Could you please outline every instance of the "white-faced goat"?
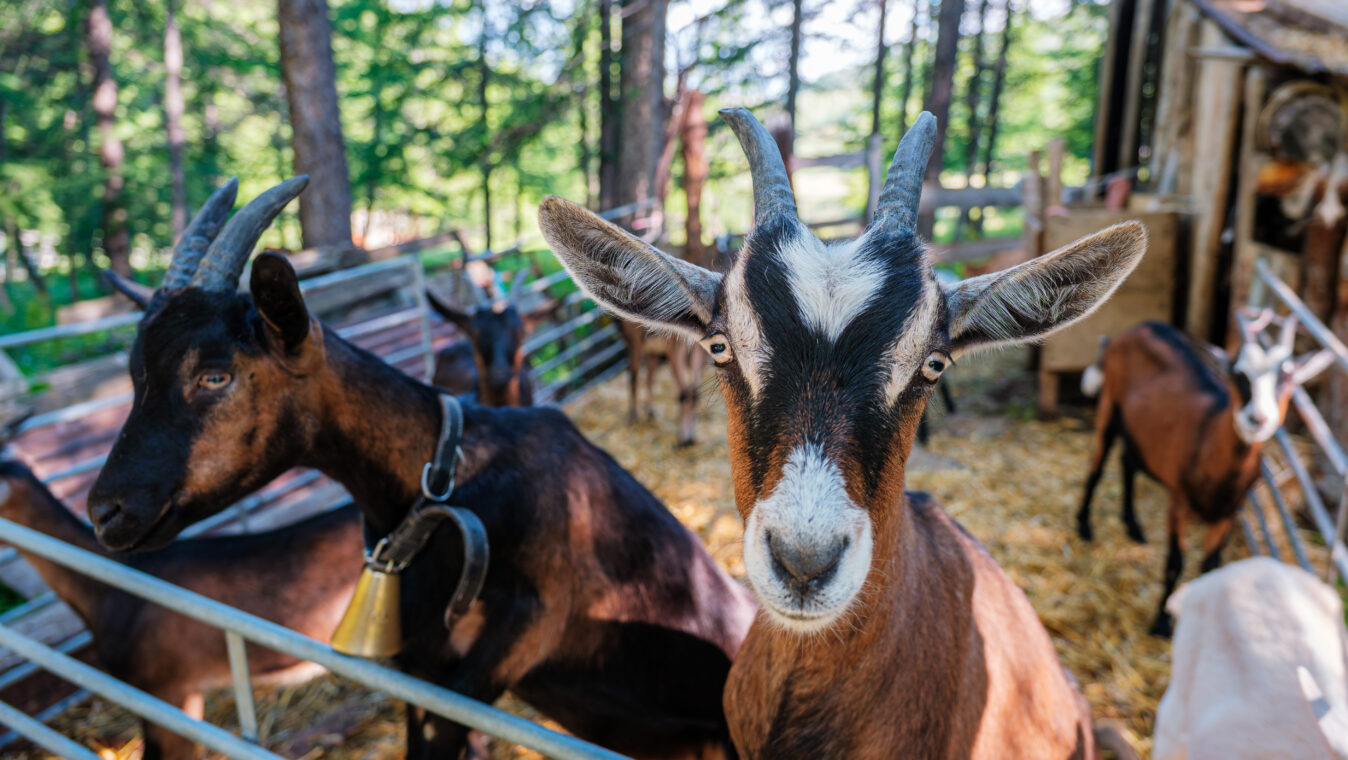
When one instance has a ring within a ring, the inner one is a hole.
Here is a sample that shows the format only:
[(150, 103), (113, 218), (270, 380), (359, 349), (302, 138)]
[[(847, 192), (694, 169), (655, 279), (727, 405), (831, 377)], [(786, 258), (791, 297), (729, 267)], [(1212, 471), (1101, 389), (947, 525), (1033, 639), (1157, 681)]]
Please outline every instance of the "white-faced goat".
[(427, 288), (426, 295), (431, 307), (460, 330), (465, 336), (436, 353), (432, 384), (456, 394), (476, 393), (476, 401), (487, 406), (531, 406), (533, 402), (533, 384), (524, 349), (527, 337), (557, 310), (562, 302), (549, 298), (525, 311), (520, 304), (527, 268), (515, 275), (508, 295), (489, 296), (474, 283), (475, 305), (465, 310)]
[[(402, 650), (394, 659), (404, 671), (490, 704), (507, 689), (578, 736), (638, 757), (705, 757), (733, 753), (721, 700), (730, 666), (755, 611), (751, 595), (717, 566), (696, 536), (608, 455), (588, 442), (560, 411), (538, 408), (491, 408), (465, 403), (458, 479), (449, 502), (472, 511), (484, 525), (490, 542), (490, 563), (477, 601), (446, 628), (446, 611), (463, 565), (463, 544), (449, 527), (438, 529), (401, 575)], [(421, 477), (441, 438), (442, 395), (341, 338), (309, 315), (293, 269), (283, 257), (264, 253), (253, 262), (249, 295), (236, 293), (238, 277), (260, 234), (306, 181), (297, 177), (261, 194), (221, 226), (233, 202), (233, 181), (210, 199), (182, 239), (163, 284), (151, 299), (130, 356), (135, 405), (89, 495), (89, 513), (101, 544), (119, 551), (162, 546), (184, 527), (219, 511), (294, 466), (317, 468), (342, 483), (360, 506), (370, 537), (388, 537), (422, 494)], [(457, 758), (465, 743), (465, 727), (418, 709), (409, 711), (408, 758)]]
[(1158, 708), (1153, 748), (1155, 760), (1267, 760), (1274, 757), (1301, 760), (1348, 759), (1348, 632), (1345, 628), (1343, 604), (1336, 591), (1304, 570), (1267, 557), (1241, 560), (1182, 586), (1167, 602), (1171, 613), (1177, 617), (1169, 686)]
[(1080, 537), (1092, 540), (1091, 500), (1114, 441), (1123, 438), (1123, 519), (1130, 537), (1139, 542), (1146, 540), (1134, 510), (1134, 481), (1138, 471), (1150, 475), (1167, 489), (1169, 500), (1167, 511), (1168, 552), (1163, 591), (1151, 633), (1168, 637), (1172, 624), (1165, 603), (1182, 573), (1185, 523), (1194, 518), (1205, 524), (1203, 573), (1217, 567), (1242, 499), (1259, 475), (1260, 450), (1281, 424), (1292, 391), (1314, 364), (1297, 365), (1291, 360), (1297, 322), (1283, 319), (1278, 343), (1266, 349), (1256, 337), (1273, 317), (1267, 312), (1255, 318), (1238, 315), (1244, 343), (1234, 363), (1221, 350), (1198, 342), (1166, 323), (1147, 322), (1103, 344), (1100, 359), (1083, 377), (1083, 393), (1099, 396), (1095, 427), (1095, 443), (1082, 502), (1077, 518)]
[(754, 188), (754, 227), (728, 273), (718, 274), (666, 255), (574, 204), (552, 197), (542, 203), (539, 226), (577, 283), (614, 313), (699, 341), (714, 362), (727, 407), (729, 444), (736, 502), (745, 522), (745, 569), (762, 608), (732, 669), (725, 697), (736, 748), (748, 758), (1061, 758), (1094, 756), (1093, 727), (1089, 710), (1028, 600), (982, 547), (927, 495), (904, 492), (905, 468), (919, 418), (941, 374), (956, 357), (980, 348), (1037, 338), (1085, 316), (1110, 295), (1143, 255), (1146, 231), (1137, 223), (1121, 224), (1010, 270), (940, 287), (915, 228), (922, 176), (932, 150), (936, 120), (924, 113), (900, 143), (871, 227), (854, 241), (825, 245), (801, 222), (778, 148), (763, 126), (744, 108), (721, 111), (746, 150)]
[[(177, 541), (158, 551), (136, 555), (109, 554), (98, 543), (91, 528), (74, 517), (25, 465), (0, 453), (0, 516), (286, 627), (325, 641), (338, 623), (356, 585), (363, 542), (359, 512), (353, 506), (330, 511), (272, 532)], [(223, 632), (20, 549), (48, 586), (79, 615), (92, 635), (98, 664), (110, 674), (180, 708), (196, 719), (202, 718), (204, 691), (228, 685), (232, 678)], [(322, 668), (264, 647), (247, 648), (251, 675), (259, 682), (298, 682), (322, 673)], [(155, 724), (144, 722), (144, 760), (187, 760), (197, 755), (197, 744)]]

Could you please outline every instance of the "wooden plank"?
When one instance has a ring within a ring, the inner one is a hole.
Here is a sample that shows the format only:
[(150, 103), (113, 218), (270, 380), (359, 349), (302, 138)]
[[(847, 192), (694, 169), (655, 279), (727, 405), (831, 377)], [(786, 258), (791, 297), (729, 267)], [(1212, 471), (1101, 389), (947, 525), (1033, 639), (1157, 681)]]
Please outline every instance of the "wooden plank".
[(1131, 219), (1139, 220), (1147, 227), (1149, 242), (1148, 251), (1137, 268), (1106, 303), (1080, 323), (1051, 335), (1041, 348), (1041, 370), (1054, 372), (1082, 370), (1095, 361), (1100, 335), (1116, 336), (1141, 321), (1150, 319), (1169, 321), (1175, 292), (1174, 273), (1179, 215), (1172, 211), (1142, 213), (1135, 211), (1110, 211), (1102, 209), (1074, 209), (1073, 214), (1065, 217), (1050, 217), (1045, 220), (1043, 242), (1046, 250), (1053, 250), (1112, 224)]
[[(1254, 243), (1253, 235), (1259, 168), (1267, 158), (1255, 151), (1255, 135), (1259, 114), (1263, 104), (1266, 85), (1265, 69), (1261, 66), (1251, 66), (1246, 73), (1244, 85), (1244, 112), (1238, 169), (1236, 207), (1236, 232), (1233, 249), (1231, 296), (1231, 307), (1243, 306), (1247, 302), (1249, 291), (1254, 275), (1254, 262), (1257, 256), (1257, 248)], [(1229, 321), (1224, 344), (1229, 351), (1237, 350), (1241, 337), (1233, 321)]]
[(831, 156), (813, 157), (804, 157), (798, 156), (794, 157), (794, 166), (796, 170), (813, 167), (855, 168), (865, 165), (867, 152), (863, 150), (852, 153), (840, 154)]
[[(1194, 124), (1195, 150), (1192, 194), (1196, 203), (1189, 275), (1188, 311), (1184, 326), (1190, 334), (1203, 339), (1212, 339), (1216, 293), (1220, 274), (1218, 267), (1222, 233), (1226, 218), (1228, 190), (1232, 172), (1232, 157), (1237, 128), (1242, 64), (1226, 60), (1206, 59), (1198, 62)], [(1231, 42), (1216, 24), (1204, 20), (1200, 41), (1204, 45), (1223, 45)]]
[(1193, 103), (1194, 70), (1188, 51), (1197, 41), (1197, 34), (1200, 29), (1198, 11), (1191, 3), (1176, 2), (1172, 4), (1166, 32), (1156, 114), (1151, 167), (1157, 194), (1169, 195), (1184, 191), (1178, 186), (1182, 178), (1187, 178), (1186, 146), (1192, 142), (1191, 130)]

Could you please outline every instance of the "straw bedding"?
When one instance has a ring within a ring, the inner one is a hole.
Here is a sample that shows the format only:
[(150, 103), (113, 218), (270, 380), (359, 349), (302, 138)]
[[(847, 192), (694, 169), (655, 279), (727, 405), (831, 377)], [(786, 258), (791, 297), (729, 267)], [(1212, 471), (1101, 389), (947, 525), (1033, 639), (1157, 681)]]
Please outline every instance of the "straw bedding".
[[(1051, 421), (1035, 420), (1027, 400), (1033, 398), (1023, 352), (1011, 351), (965, 362), (949, 375), (960, 413), (949, 417), (937, 409), (929, 451), (916, 451), (909, 465), (908, 488), (929, 491), (986, 546), (1030, 599), (1053, 638), (1064, 665), (1078, 678), (1097, 718), (1116, 719), (1139, 752), (1148, 754), (1155, 711), (1169, 676), (1169, 644), (1145, 634), (1159, 599), (1164, 553), (1164, 492), (1153, 481), (1138, 479), (1138, 511), (1150, 542), (1141, 546), (1127, 539), (1118, 517), (1121, 494), (1117, 460), (1112, 460), (1095, 498), (1096, 541), (1088, 546), (1076, 538), (1074, 524), (1092, 438), (1089, 409)], [(744, 578), (740, 555), (741, 523), (732, 501), (723, 405), (709, 373), (698, 423), (698, 445), (682, 450), (673, 448), (677, 410), (673, 385), (666, 373), (659, 383), (656, 419), (627, 424), (626, 377), (616, 377), (568, 409), (576, 424), (660, 497), (680, 520), (701, 536), (715, 557), (734, 577)], [(328, 676), (305, 686), (256, 690), (267, 746), (288, 756), (373, 760), (401, 757), (402, 710), (388, 699)], [(56, 721), (57, 730), (79, 737), (111, 759), (138, 755), (135, 725), (124, 711), (96, 700)], [(232, 699), (223, 693), (208, 701), (208, 717), (226, 726), (233, 722)], [(494, 758), (537, 757), (533, 752), (493, 745)], [(1228, 561), (1248, 554), (1238, 532), (1227, 547)], [(1192, 547), (1186, 560), (1186, 579), (1198, 571), (1198, 549)], [(537, 718), (528, 708), (507, 696), (502, 707)], [(1194, 531), (1188, 546), (1196, 547), (1200, 536)]]

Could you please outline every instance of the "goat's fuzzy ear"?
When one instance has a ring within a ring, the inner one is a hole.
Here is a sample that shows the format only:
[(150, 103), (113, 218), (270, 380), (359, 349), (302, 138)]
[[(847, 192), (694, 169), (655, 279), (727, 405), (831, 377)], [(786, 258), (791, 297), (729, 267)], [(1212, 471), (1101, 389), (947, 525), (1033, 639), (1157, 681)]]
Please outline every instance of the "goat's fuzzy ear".
[(955, 356), (979, 349), (1040, 339), (1087, 316), (1103, 303), (1135, 268), (1147, 248), (1146, 228), (1137, 221), (1122, 223), (1086, 237), (1053, 252), (1007, 270), (972, 278), (944, 288), (949, 314), (949, 331)]
[(104, 277), (111, 287), (115, 289), (142, 310), (146, 310), (155, 293), (155, 288), (142, 284), (113, 270), (109, 269), (103, 272)]
[(721, 275), (667, 255), (576, 204), (554, 197), (547, 197), (541, 204), (539, 214), (540, 227), (551, 248), (575, 281), (584, 291), (611, 312), (656, 330), (678, 332), (696, 339), (703, 337), (710, 322)]
[(429, 306), (448, 321), (465, 330), (473, 318), (471, 313), (461, 309), (448, 301), (441, 298), (428, 287), (425, 291)]
[(254, 260), (250, 280), (250, 288), (255, 306), (270, 330), (287, 352), (294, 352), (303, 344), (310, 331), (310, 318), (298, 285), (297, 275), (289, 262), (283, 255), (265, 251)]

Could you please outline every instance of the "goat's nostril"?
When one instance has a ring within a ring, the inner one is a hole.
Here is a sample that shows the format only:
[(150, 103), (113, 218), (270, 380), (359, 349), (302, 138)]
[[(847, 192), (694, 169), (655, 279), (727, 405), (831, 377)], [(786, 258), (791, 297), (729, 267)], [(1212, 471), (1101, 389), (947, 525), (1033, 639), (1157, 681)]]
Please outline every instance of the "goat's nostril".
[(811, 545), (800, 546), (781, 541), (771, 531), (767, 531), (766, 538), (775, 569), (781, 579), (803, 594), (811, 586), (819, 586), (831, 578), (838, 566), (843, 555), (851, 540), (845, 537), (826, 547)]
[(91, 502), (88, 507), (88, 516), (95, 527), (104, 525), (121, 512), (121, 506), (116, 500), (109, 500), (107, 501)]

